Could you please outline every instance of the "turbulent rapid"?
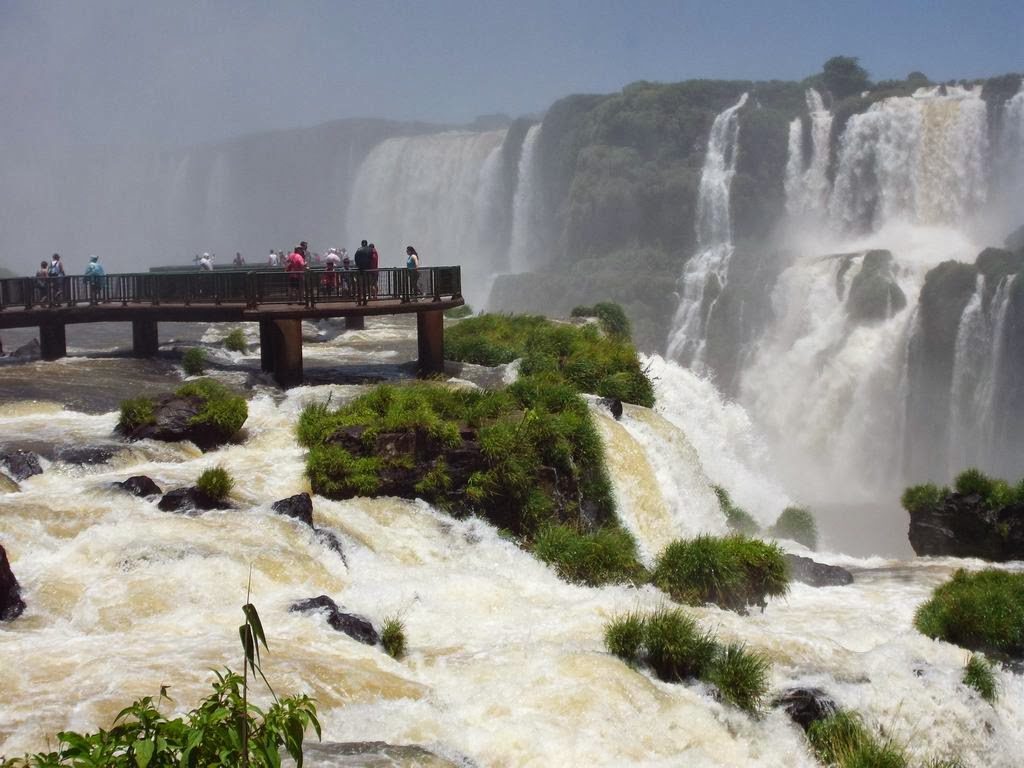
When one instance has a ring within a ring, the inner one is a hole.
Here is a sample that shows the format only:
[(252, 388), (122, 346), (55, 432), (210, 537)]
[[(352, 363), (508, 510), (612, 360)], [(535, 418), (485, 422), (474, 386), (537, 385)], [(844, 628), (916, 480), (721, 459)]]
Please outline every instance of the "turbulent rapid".
[[(757, 720), (722, 704), (702, 684), (670, 685), (620, 662), (602, 647), (603, 624), (615, 614), (663, 605), (667, 597), (652, 587), (574, 587), (480, 520), (456, 520), (421, 501), (314, 498), (315, 522), (340, 537), (344, 560), (306, 528), (271, 511), (271, 502), (309, 488), (294, 430), (300, 409), (311, 402), (344, 402), (366, 389), (364, 385), (313, 384), (281, 393), (253, 380), (245, 440), (204, 455), (190, 446), (143, 442), (122, 446), (108, 462), (88, 467), (52, 461), (16, 493), (0, 494), (0, 535), (29, 606), (23, 617), (0, 627), (0, 668), (0, 754), (42, 749), (56, 730), (104, 727), (126, 702), (170, 684), (171, 707), (185, 711), (208, 689), (211, 668), (238, 667), (237, 628), (249, 578), (269, 639), (265, 668), (278, 693), (308, 692), (318, 699), (326, 740), (419, 744), (444, 757), (474, 765), (577, 765), (814, 766), (802, 734), (778, 709)], [(1011, 766), (1024, 747), (1024, 683), (1020, 676), (998, 671), (1001, 698), (991, 707), (959, 682), (966, 652), (922, 636), (910, 624), (914, 608), (963, 561), (857, 559), (827, 550), (814, 556), (854, 570), (853, 586), (817, 589), (795, 583), (789, 596), (746, 618), (712, 607), (691, 609), (706, 628), (765, 652), (773, 662), (772, 686), (814, 685), (828, 690), (842, 706), (858, 710), (921, 759), (957, 753), (974, 765)], [(711, 383), (671, 362), (651, 358), (659, 404), (654, 410), (631, 406), (617, 423), (596, 406), (622, 522), (635, 534), (648, 560), (670, 539), (726, 530), (710, 484), (724, 484), (762, 522), (770, 522), (789, 499), (764, 476), (764, 449), (741, 408), (722, 401)], [(108, 409), (75, 410), (44, 396), (63, 377), (89, 377), (66, 368), (39, 366), (33, 399), (5, 400), (0, 415), (4, 444), (27, 440), (88, 445), (108, 440), (117, 416)], [(185, 516), (159, 512), (152, 503), (110, 489), (110, 483), (141, 472), (165, 487), (190, 484), (202, 469), (221, 464), (239, 480), (232, 510)], [(292, 601), (321, 594), (378, 623), (389, 614), (402, 617), (411, 649), (402, 663), (332, 630), (322, 617), (287, 612)], [(369, 323), (366, 331), (315, 346), (322, 364), (343, 364), (346, 348), (388, 367), (412, 329)], [(259, 360), (242, 354), (224, 375), (236, 384)], [(171, 387), (180, 375), (170, 368), (162, 384)]]

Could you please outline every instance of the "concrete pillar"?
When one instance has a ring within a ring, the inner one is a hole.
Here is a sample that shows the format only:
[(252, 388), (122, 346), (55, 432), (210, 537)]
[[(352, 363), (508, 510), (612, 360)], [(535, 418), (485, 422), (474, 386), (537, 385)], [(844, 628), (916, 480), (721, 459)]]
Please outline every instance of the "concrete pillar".
[(345, 326), (346, 330), (363, 330), (365, 327), (365, 317), (361, 315), (357, 316), (345, 316)]
[(66, 356), (66, 328), (64, 322), (51, 320), (39, 325), (39, 337), (41, 352), (41, 359), (49, 361), (56, 360)]
[(443, 344), (444, 340), (443, 311), (439, 310), (417, 312), (418, 350), (419, 355), (418, 364), (418, 371), (421, 376), (444, 373)]
[(157, 354), (159, 345), (158, 334), (158, 323), (154, 320), (132, 320), (133, 356), (139, 358), (152, 357)]
[(272, 320), (271, 332), (273, 339), (273, 372), (275, 380), (284, 388), (300, 385), (303, 380), (302, 335), (301, 320), (297, 319)]
[(274, 347), (273, 320), (259, 320), (261, 368), (264, 372), (273, 372), (274, 368)]

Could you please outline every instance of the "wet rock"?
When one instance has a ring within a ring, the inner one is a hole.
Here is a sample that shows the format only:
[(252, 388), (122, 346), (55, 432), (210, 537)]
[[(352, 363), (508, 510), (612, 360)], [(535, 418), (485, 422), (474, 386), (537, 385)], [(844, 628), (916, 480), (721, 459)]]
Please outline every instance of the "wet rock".
[(55, 459), (66, 464), (79, 465), (94, 465), (105, 464), (118, 452), (119, 448), (114, 446), (85, 446), (81, 447), (71, 446), (63, 446), (56, 449), (54, 455)]
[(206, 511), (216, 509), (232, 509), (233, 505), (225, 501), (219, 501), (205, 493), (197, 487), (175, 488), (163, 495), (157, 507), (164, 511), (180, 512), (199, 511)]
[(621, 400), (622, 399), (611, 397), (600, 398), (600, 403), (609, 410), (616, 421), (620, 420), (623, 412), (623, 404)]
[(318, 541), (324, 546), (338, 554), (347, 567), (347, 561), (341, 541), (333, 531), (323, 528), (314, 528), (315, 534)]
[(993, 561), (1024, 560), (1024, 504), (1015, 504), (997, 509), (990, 508), (983, 498), (976, 494), (951, 493), (936, 504), (911, 512), (908, 537), (916, 555), (974, 557)]
[(35, 360), (41, 358), (41, 349), (38, 339), (32, 339), (32, 340), (14, 350), (10, 355), (10, 357), (26, 360)]
[(15, 481), (20, 481), (36, 475), (42, 474), (43, 470), (40, 463), (38, 455), (30, 451), (18, 450), (0, 456), (0, 464)]
[(146, 497), (162, 495), (163, 491), (152, 479), (147, 476), (142, 475), (138, 476), (133, 476), (124, 481), (113, 483), (113, 486), (120, 488), (138, 497)]
[(864, 255), (861, 268), (851, 282), (846, 301), (847, 312), (852, 319), (863, 322), (880, 321), (886, 320), (905, 307), (907, 302), (906, 297), (896, 280), (892, 254), (885, 250), (871, 250)]
[(20, 487), (17, 482), (10, 478), (4, 473), (0, 472), (0, 493), (8, 493), (20, 491)]
[(302, 493), (274, 502), (271, 509), (276, 513), (290, 517), (299, 521), (312, 528), (313, 526), (313, 507), (311, 498), (308, 493)]
[[(314, 768), (473, 768), (473, 763), (466, 759), (453, 761), (435, 754), (417, 745), (393, 745), (382, 742), (354, 742), (338, 743), (330, 742), (318, 743), (312, 742), (303, 745), (304, 765)], [(282, 761), (283, 768), (294, 768), (295, 763), (286, 755)]]
[(9, 561), (4, 547), (0, 544), (0, 621), (10, 621), (21, 615), (26, 606), (21, 597), (20, 586), (11, 569)]
[(780, 696), (773, 700), (773, 706), (783, 708), (789, 717), (805, 731), (815, 722), (825, 719), (837, 713), (839, 709), (835, 703), (822, 689), (798, 687), (785, 690)]
[(203, 398), (196, 396), (181, 397), (172, 395), (166, 395), (157, 399), (154, 404), (154, 423), (142, 425), (127, 433), (126, 437), (130, 440), (153, 439), (168, 442), (190, 441), (203, 451), (211, 450), (225, 444), (229, 441), (218, 427), (210, 423), (195, 420), (205, 406)]
[(342, 632), (362, 643), (369, 645), (377, 645), (380, 641), (379, 635), (368, 620), (358, 615), (343, 612), (331, 598), (325, 595), (299, 601), (291, 605), (289, 610), (293, 612), (308, 612), (319, 611), (325, 613), (329, 625), (337, 631)]
[(785, 557), (788, 564), (791, 578), (796, 581), (816, 587), (839, 586), (851, 584), (854, 580), (852, 574), (847, 570), (841, 567), (820, 563), (809, 558), (787, 553)]

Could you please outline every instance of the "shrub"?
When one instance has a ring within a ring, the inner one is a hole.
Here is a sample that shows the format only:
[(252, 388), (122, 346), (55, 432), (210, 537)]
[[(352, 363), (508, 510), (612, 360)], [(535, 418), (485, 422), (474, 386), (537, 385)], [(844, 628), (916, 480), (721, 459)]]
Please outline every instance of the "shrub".
[(396, 616), (391, 616), (384, 620), (380, 636), (382, 645), (387, 653), (393, 658), (399, 659), (404, 656), (406, 648), (406, 642), (404, 622)]
[(233, 351), (242, 353), (247, 352), (249, 347), (244, 332), (240, 329), (235, 328), (224, 338), (224, 345), (226, 349)]
[(904, 751), (890, 740), (879, 741), (869, 731), (858, 715), (847, 712), (839, 712), (830, 717), (813, 722), (807, 730), (807, 737), (816, 756), (822, 764), (842, 768), (905, 768), (908, 764)]
[(723, 486), (714, 485), (713, 489), (717, 497), (721, 509), (726, 518), (727, 525), (734, 531), (742, 534), (751, 535), (758, 533), (760, 528), (755, 519), (745, 510), (733, 503), (729, 493)]
[(222, 501), (227, 497), (234, 486), (234, 481), (230, 474), (221, 466), (204, 470), (196, 481), (196, 486), (207, 495), (218, 501)]
[(644, 644), (646, 651), (646, 659), (660, 679), (667, 681), (678, 681), (696, 677), (701, 679), (710, 669), (717, 650), (713, 636), (699, 629), (695, 621), (678, 608), (661, 608), (648, 617), (645, 623)]
[(380, 460), (374, 457), (354, 457), (346, 450), (336, 445), (324, 445), (311, 448), (307, 457), (306, 472), (314, 492), (335, 499), (344, 499), (359, 496), (374, 496), (381, 485), (378, 475)]
[(997, 697), (997, 683), (992, 666), (982, 655), (973, 654), (964, 669), (962, 680), (965, 685), (975, 689), (984, 700), (990, 703), (994, 703)]
[(180, 397), (198, 397), (203, 399), (204, 403), (199, 413), (190, 420), (193, 425), (205, 424), (211, 426), (224, 440), (228, 439), (238, 432), (246, 420), (248, 413), (247, 404), (244, 398), (231, 392), (227, 387), (212, 379), (199, 379), (187, 383), (177, 389), (175, 394)]
[(191, 347), (184, 354), (182, 360), (185, 373), (192, 376), (205, 374), (206, 359), (206, 353), (204, 349), (196, 347)]
[(444, 316), (451, 319), (459, 319), (471, 316), (473, 314), (473, 310), (471, 306), (467, 304), (462, 305), (445, 311)]
[(794, 540), (810, 549), (816, 549), (818, 533), (815, 520), (811, 512), (805, 508), (795, 507), (787, 507), (780, 515), (772, 529), (772, 534), (778, 537)]
[(532, 549), (538, 558), (555, 567), (561, 577), (568, 581), (594, 586), (602, 584), (643, 581), (646, 571), (638, 560), (636, 543), (629, 532), (619, 527), (606, 526), (592, 533), (581, 533), (565, 525), (550, 525), (543, 528), (537, 536)]
[(745, 646), (736, 644), (727, 644), (717, 652), (707, 673), (707, 680), (715, 685), (723, 700), (751, 713), (756, 713), (761, 710), (768, 690), (770, 663), (761, 653), (748, 650)]
[(123, 401), (120, 406), (120, 414), (117, 426), (123, 432), (130, 432), (139, 427), (155, 423), (154, 401), (150, 398), (140, 397)]
[(630, 663), (639, 662), (643, 648), (646, 628), (646, 620), (639, 612), (631, 612), (615, 618), (605, 627), (604, 640), (606, 648), (614, 655)]
[(788, 568), (782, 551), (776, 544), (769, 544), (737, 533), (726, 537), (701, 536), (689, 541), (678, 540), (670, 543), (657, 559), (652, 581), (676, 600), (691, 604), (715, 603), (724, 608), (743, 612), (748, 605), (766, 605), (766, 598), (785, 594), (788, 589)]
[(949, 493), (949, 488), (938, 488), (935, 484), (928, 483), (907, 488), (901, 496), (901, 504), (907, 512), (914, 513), (923, 512), (938, 505)]
[(965, 495), (976, 494), (987, 500), (992, 495), (993, 489), (993, 480), (981, 471), (975, 468), (968, 468), (955, 477), (954, 486), (956, 491), (961, 494)]
[(628, 339), (631, 335), (631, 325), (623, 309), (619, 304), (612, 302), (600, 302), (592, 307), (586, 306), (577, 306), (572, 309), (571, 317), (596, 317), (599, 321), (603, 331), (610, 336)]
[(1024, 652), (1024, 573), (1012, 573), (995, 569), (986, 569), (972, 574), (959, 568), (951, 579), (935, 589), (931, 598), (917, 609), (914, 620), (916, 628), (927, 636), (947, 641), (972, 650), (1016, 654)]

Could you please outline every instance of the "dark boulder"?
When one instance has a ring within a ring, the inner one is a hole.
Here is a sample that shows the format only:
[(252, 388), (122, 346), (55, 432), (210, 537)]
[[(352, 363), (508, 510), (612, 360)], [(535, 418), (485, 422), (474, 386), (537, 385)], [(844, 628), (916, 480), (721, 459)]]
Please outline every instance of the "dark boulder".
[(126, 433), (126, 437), (130, 440), (153, 439), (168, 442), (190, 441), (203, 451), (211, 450), (228, 442), (221, 430), (211, 423), (195, 420), (204, 408), (205, 400), (197, 396), (186, 396), (166, 395), (157, 399), (154, 404), (154, 422), (141, 425)]
[(861, 322), (883, 321), (904, 308), (907, 302), (906, 297), (896, 280), (892, 253), (884, 250), (872, 250), (864, 255), (861, 268), (852, 281), (846, 299), (846, 309), (851, 319)]
[(369, 621), (360, 616), (343, 612), (331, 598), (325, 595), (299, 601), (291, 605), (289, 610), (293, 612), (310, 612), (317, 611), (325, 613), (329, 625), (337, 631), (342, 632), (362, 643), (369, 645), (377, 645), (380, 641), (380, 637)]
[(54, 458), (62, 463), (74, 465), (97, 465), (107, 463), (120, 449), (116, 446), (59, 446), (54, 453)]
[(277, 513), (297, 520), (312, 528), (313, 526), (313, 507), (311, 498), (308, 493), (301, 493), (272, 503), (272, 510)]
[(0, 545), (0, 621), (10, 621), (21, 615), (26, 606), (20, 595), (20, 586), (11, 569), (4, 546)]
[(842, 567), (820, 563), (809, 558), (787, 553), (785, 557), (788, 564), (791, 578), (796, 581), (815, 587), (840, 586), (847, 585), (853, 582), (853, 577), (851, 573)]
[(43, 470), (40, 463), (38, 455), (29, 451), (18, 450), (0, 456), (0, 463), (15, 481), (20, 481), (36, 475), (42, 474)]
[[(462, 756), (455, 759), (442, 757), (416, 745), (394, 745), (383, 742), (310, 742), (303, 745), (304, 764), (316, 768), (396, 768), (403, 766), (422, 768), (474, 768), (475, 764)], [(295, 762), (287, 755), (282, 755), (282, 768), (295, 768)]]
[(111, 485), (124, 490), (136, 496), (143, 497), (162, 495), (163, 491), (152, 479), (147, 476), (142, 475), (138, 476), (133, 476), (124, 481), (114, 483)]
[(909, 540), (917, 555), (964, 557), (974, 557), (992, 561), (1024, 560), (1024, 504), (1015, 504), (997, 509), (990, 508), (983, 498), (977, 494), (951, 493), (936, 504), (920, 507), (910, 513)]
[(620, 420), (623, 412), (623, 404), (621, 399), (613, 397), (600, 398), (601, 405), (608, 409), (616, 421)]
[(838, 708), (834, 701), (822, 690), (815, 688), (809, 688), (798, 687), (786, 690), (773, 701), (773, 706), (783, 708), (789, 717), (805, 731), (815, 722), (825, 719), (837, 713)]
[(157, 507), (164, 511), (180, 512), (199, 511), (206, 511), (216, 509), (232, 509), (233, 505), (225, 501), (219, 501), (197, 487), (175, 488), (163, 495)]

